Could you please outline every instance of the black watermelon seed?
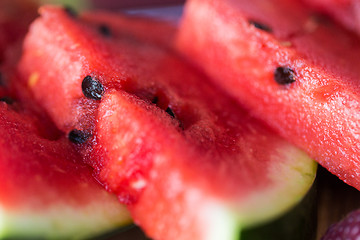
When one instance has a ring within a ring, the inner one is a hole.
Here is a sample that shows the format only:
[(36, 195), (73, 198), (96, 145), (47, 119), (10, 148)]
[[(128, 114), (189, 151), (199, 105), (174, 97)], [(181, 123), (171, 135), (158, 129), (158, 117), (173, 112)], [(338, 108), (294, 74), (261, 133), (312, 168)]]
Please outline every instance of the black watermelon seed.
[(87, 141), (88, 139), (91, 135), (88, 133), (84, 131), (76, 129), (73, 130), (68, 133), (68, 137), (70, 141), (76, 144), (81, 144)]
[(154, 104), (157, 104), (159, 100), (159, 99), (156, 95), (152, 100), (153, 105)]
[(290, 84), (296, 81), (295, 77), (295, 73), (291, 68), (287, 67), (277, 67), (274, 73), (274, 78), (277, 83), (283, 85)]
[(63, 8), (66, 13), (70, 16), (73, 17), (77, 17), (78, 15), (78, 14), (72, 7), (68, 6), (64, 6)]
[(104, 36), (109, 37), (112, 35), (111, 32), (110, 28), (106, 25), (102, 24), (103, 25), (100, 25), (98, 29), (100, 33)]
[(100, 100), (104, 94), (104, 89), (102, 84), (97, 80), (88, 75), (88, 76), (85, 77), (82, 82), (82, 91), (85, 96), (86, 97), (90, 99), (96, 100)]
[(272, 31), (272, 29), (268, 26), (264, 24), (260, 23), (256, 21), (250, 20), (249, 23), (255, 27), (259, 29), (264, 31), (269, 32), (271, 33)]
[(10, 105), (14, 103), (14, 99), (13, 99), (9, 97), (2, 97), (1, 99), (0, 97), (0, 102), (4, 102)]
[(164, 111), (171, 116), (173, 118), (175, 118), (175, 114), (174, 113), (170, 107), (166, 107), (168, 108)]

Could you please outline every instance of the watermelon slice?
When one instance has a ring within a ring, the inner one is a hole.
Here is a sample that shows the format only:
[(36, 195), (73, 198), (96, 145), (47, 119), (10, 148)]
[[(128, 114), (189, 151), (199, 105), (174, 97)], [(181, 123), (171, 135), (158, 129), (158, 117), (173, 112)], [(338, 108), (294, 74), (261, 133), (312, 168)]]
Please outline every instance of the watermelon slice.
[(271, 125), (284, 137), (307, 151), (321, 164), (348, 184), (360, 189), (360, 147), (359, 143), (360, 131), (360, 99), (359, 95), (360, 87), (358, 79), (360, 72), (357, 59), (360, 53), (360, 41), (356, 36), (328, 21), (324, 22), (313, 15), (311, 11), (297, 1), (285, 0), (274, 0), (265, 2), (260, 0), (248, 1), (243, 0), (233, 1), (192, 0), (188, 3), (178, 40), (179, 49), (211, 75), (216, 83), (242, 103), (253, 113)]
[(31, 20), (37, 16), (36, 6), (28, 1), (13, 1), (1, 0), (0, 5), (0, 64), (1, 68), (0, 81), (0, 220), (0, 239), (77, 239), (93, 237), (128, 224), (132, 221), (125, 206), (119, 204), (115, 196), (105, 191), (93, 177), (91, 169), (83, 163), (82, 157), (68, 142), (64, 134), (54, 127), (47, 115), (38, 109), (27, 96), (26, 92), (16, 93), (12, 87), (15, 80), (14, 65), (20, 56), (21, 44)]
[[(68, 142), (64, 136), (49, 140), (43, 137), (39, 122), (41, 122), (22, 108), (19, 102), (6, 101), (6, 95), (1, 94), (0, 99), (0, 169), (1, 173), (0, 178), (0, 239), (10, 239), (29, 238), (34, 239), (55, 238), (59, 239), (80, 238), (86, 238), (103, 233), (127, 224), (131, 221), (125, 207), (119, 204), (115, 196), (105, 191), (92, 176), (90, 168), (83, 163), (82, 158)], [(50, 127), (47, 123), (41, 127)], [(7, 91), (2, 89), (2, 94)]]
[[(173, 39), (174, 28), (160, 22), (148, 20), (128, 21), (128, 26), (122, 26), (123, 17), (105, 17), (92, 12), (83, 17), (69, 15), (60, 8), (45, 7), (41, 9), (41, 17), (33, 24), (25, 42), (23, 55), (18, 68), (22, 85), (28, 87), (39, 105), (46, 109), (59, 128), (68, 133), (69, 139), (79, 148), (95, 171), (97, 177), (104, 186), (116, 194), (121, 202), (128, 204), (135, 222), (141, 226), (149, 236), (158, 239), (238, 239), (239, 229), (268, 220), (279, 215), (301, 200), (314, 180), (316, 164), (301, 151), (282, 139), (264, 124), (247, 113), (240, 104), (209, 83), (206, 77), (180, 58), (172, 48), (172, 43), (164, 39)], [(142, 25), (148, 27), (148, 32), (160, 32), (164, 35), (144, 35)]]

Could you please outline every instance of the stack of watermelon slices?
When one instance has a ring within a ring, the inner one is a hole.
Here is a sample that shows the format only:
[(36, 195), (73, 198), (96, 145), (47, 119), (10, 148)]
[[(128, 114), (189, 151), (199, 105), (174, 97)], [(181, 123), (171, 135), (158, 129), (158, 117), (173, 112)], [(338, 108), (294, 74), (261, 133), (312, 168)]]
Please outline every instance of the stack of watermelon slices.
[[(120, 202), (126, 204), (135, 222), (142, 227), (149, 236), (155, 239), (238, 239), (240, 230), (272, 219), (288, 210), (302, 199), (314, 180), (316, 165), (304, 153), (279, 136), (268, 124), (284, 137), (307, 151), (323, 165), (350, 184), (359, 188), (358, 171), (358, 132), (357, 69), (353, 69), (359, 48), (359, 38), (330, 22), (319, 18), (299, 1), (293, 0), (254, 1), (214, 0), (190, 0), (188, 4), (186, 14), (177, 36), (177, 29), (170, 24), (149, 19), (129, 18), (108, 13), (92, 12), (78, 15), (71, 11), (56, 7), (42, 7), (40, 17), (33, 23), (24, 43), (22, 56), (15, 73), (8, 73), (10, 86), (26, 110), (17, 117), (5, 111), (3, 122), (31, 126), (20, 131), (39, 135), (39, 124), (55, 130), (56, 136), (41, 129), (40, 140), (29, 137), (29, 145), (15, 141), (10, 145), (26, 150), (41, 145), (51, 157), (44, 154), (38, 157), (44, 162), (57, 163), (73, 155), (76, 167), (59, 167), (72, 184), (76, 182), (82, 159), (92, 168), (96, 179), (109, 191), (116, 194)], [(45, 164), (41, 173), (50, 172), (58, 185), (57, 194), (73, 193), (59, 179)], [(210, 76), (211, 80), (176, 52), (184, 53)], [(106, 205), (93, 215), (95, 220), (109, 209)], [(32, 177), (23, 174), (18, 186)], [(4, 149), (16, 151), (6, 145), (11, 139), (4, 138)], [(37, 168), (19, 163), (21, 167), (34, 169), (33, 175)], [(173, 42), (177, 37), (178, 49), (174, 49)], [(53, 195), (48, 186), (43, 192)], [(45, 142), (51, 141), (55, 146), (41, 142), (50, 136)], [(87, 196), (90, 191), (75, 196)], [(84, 227), (93, 228), (82, 221)], [(85, 181), (95, 181), (87, 176)], [(110, 222), (114, 224), (119, 218)]]
[(87, 238), (102, 234), (128, 224), (131, 222), (128, 212), (124, 206), (119, 204), (115, 195), (109, 193), (93, 178), (91, 169), (83, 162), (82, 157), (68, 142), (66, 135), (57, 129), (44, 111), (40, 111), (27, 96), (26, 91), (16, 92), (13, 85), (15, 79), (14, 64), (19, 57), (22, 40), (26, 33), (28, 25), (37, 15), (35, 6), (23, 1), (23, 5), (18, 6), (15, 1), (2, 0), (0, 4), (0, 57), (1, 76), (0, 83), (0, 232), (0, 239), (56, 239)]
[(44, 238), (58, 239), (79, 238), (88, 238), (120, 227), (130, 223), (130, 219), (125, 207), (119, 204), (115, 196), (106, 192), (92, 176), (91, 171), (82, 161), (81, 155), (77, 153), (64, 136), (54, 139), (46, 139), (42, 134), (49, 125), (21, 108), (19, 102), (11, 103), (8, 97), (2, 95), (0, 105), (0, 169), (2, 173), (0, 177), (0, 239), (18, 239), (27, 238), (35, 239)]
[(111, 14), (91, 13), (78, 15), (57, 7), (44, 7), (40, 9), (40, 17), (34, 22), (25, 40), (23, 54), (17, 69), (18, 78), (13, 87), (20, 93), (31, 91), (32, 102), (47, 112), (60, 130), (66, 133), (69, 139), (93, 169), (96, 177), (106, 189), (116, 194), (121, 202), (127, 204), (135, 222), (141, 226), (149, 236), (158, 239), (239, 239), (239, 230), (260, 223), (282, 214), (298, 203), (310, 188), (315, 176), (316, 164), (301, 151), (281, 138), (265, 124), (251, 116), (239, 103), (210, 83), (206, 76), (176, 54), (172, 44), (176, 31), (174, 26), (154, 20), (130, 19)]

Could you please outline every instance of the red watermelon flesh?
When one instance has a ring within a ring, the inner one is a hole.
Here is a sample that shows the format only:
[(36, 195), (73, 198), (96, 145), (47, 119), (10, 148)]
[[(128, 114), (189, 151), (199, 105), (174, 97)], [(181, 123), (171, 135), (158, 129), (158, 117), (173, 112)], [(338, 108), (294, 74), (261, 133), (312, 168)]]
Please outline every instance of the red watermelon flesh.
[[(2, 0), (0, 3), (0, 72), (9, 71), (11, 70), (8, 68), (13, 68), (21, 54), (21, 47), (23, 39), (25, 35), (32, 20), (33, 20), (38, 16), (37, 11), (37, 6), (32, 1), (28, 0), (21, 1), (19, 0)], [(0, 86), (3, 86), (7, 84), (6, 76), (4, 74), (0, 74)]]
[(356, 36), (328, 21), (314, 17), (311, 11), (297, 1), (283, 0), (261, 1), (231, 1), (193, 0), (188, 2), (180, 33), (178, 37), (178, 48), (211, 75), (216, 83), (246, 106), (254, 114), (268, 123), (287, 139), (310, 153), (317, 161), (350, 185), (360, 189), (360, 147), (359, 143), (360, 131), (360, 87), (358, 79), (360, 72), (358, 57), (360, 53), (360, 41)]
[(11, 45), (16, 45), (19, 51), (22, 38), (25, 36), (25, 35), (31, 22), (37, 17), (37, 5), (33, 2), (29, 0), (1, 0), (0, 3), (0, 65), (5, 59), (7, 54), (12, 54), (7, 51)]
[[(82, 75), (79, 79), (78, 73), (103, 76), (101, 75), (106, 75), (105, 81), (109, 82), (108, 87), (118, 87), (115, 81), (122, 77), (119, 73), (119, 69), (108, 61), (108, 57), (117, 58), (117, 62), (125, 62), (128, 66), (126, 71), (128, 71), (127, 75), (132, 76), (134, 67), (127, 63), (130, 54), (115, 55), (105, 43), (111, 43), (111, 38), (102, 32), (102, 28), (114, 25), (110, 34), (114, 37), (122, 37), (125, 41), (134, 42), (134, 34), (139, 34), (145, 37), (149, 43), (159, 44), (168, 42), (172, 39), (175, 32), (175, 27), (166, 23), (162, 23), (148, 19), (134, 21), (134, 29), (128, 23), (130, 19), (120, 17), (117, 21), (113, 21), (115, 15), (105, 14), (100, 12), (85, 14), (83, 22), (78, 22), (79, 28), (73, 28), (72, 25), (78, 20), (72, 16), (70, 18), (67, 12), (50, 10), (42, 12), (42, 17), (35, 26), (37, 27), (38, 40), (29, 43), (30, 39), (24, 46), (29, 57), (36, 56), (40, 57), (47, 62), (59, 66), (51, 68), (44, 68), (43, 62), (37, 61), (29, 65), (21, 64), (20, 68), (24, 71), (32, 71), (30, 75), (25, 76), (27, 81), (24, 86), (34, 89), (34, 93), (37, 99), (51, 114), (64, 113), (54, 119), (55, 123), (67, 132), (71, 131), (75, 121), (84, 124), (89, 121), (83, 121), (82, 118), (88, 119), (94, 116), (87, 111), (95, 111), (98, 103), (88, 99), (84, 99), (81, 87), (81, 82), (86, 75)], [(153, 22), (155, 35), (144, 35), (144, 29)], [(50, 96), (43, 96), (36, 92), (48, 92), (59, 92), (57, 95), (62, 97), (51, 97), (51, 102), (47, 98)], [(51, 78), (62, 76), (62, 81), (54, 81), (49, 85), (44, 76)], [(76, 61), (80, 56), (84, 56), (84, 61), (94, 68), (90, 70), (88, 66), (83, 66), (83, 62)], [(100, 20), (92, 24), (91, 16), (93, 13), (95, 18), (98, 14)], [(71, 111), (63, 113), (64, 104)], [(100, 53), (103, 59), (93, 54), (94, 51)], [(82, 31), (90, 32), (87, 36), (82, 36)], [(58, 49), (58, 44), (64, 45), (63, 49)], [(63, 36), (68, 38), (58, 37), (54, 40), (52, 36)], [(47, 42), (56, 42), (55, 46)], [(144, 27), (138, 22), (145, 22)], [(48, 53), (54, 51), (54, 56)], [(61, 59), (55, 63), (54, 59)], [(63, 69), (70, 69), (64, 72)], [(164, 39), (159, 37), (164, 35)], [(111, 22), (112, 25), (106, 25)], [(163, 33), (167, 30), (167, 34)]]
[(65, 136), (54, 141), (43, 138), (37, 134), (39, 130), (36, 124), (39, 120), (34, 119), (34, 115), (29, 115), (21, 110), (17, 103), (9, 105), (0, 100), (0, 169), (1, 173), (0, 178), (0, 238), (11, 239), (26, 237), (37, 238), (85, 238), (100, 234), (128, 223), (130, 219), (125, 208), (119, 204), (115, 196), (108, 193), (93, 178), (91, 169), (82, 162), (82, 158), (68, 142)]
[(69, 143), (63, 132), (57, 129), (47, 115), (38, 108), (24, 91), (15, 91), (13, 83), (17, 81), (14, 66), (20, 55), (22, 40), (32, 19), (37, 16), (36, 7), (28, 1), (9, 1), (5, 0), (0, 2), (0, 111), (0, 239), (53, 239), (86, 238), (95, 236), (130, 223), (130, 218), (128, 212), (124, 206), (119, 204), (115, 196), (106, 192), (98, 182), (93, 178), (91, 169), (83, 163), (82, 157)]
[[(2, 97), (2, 100), (14, 102), (12, 108), (20, 110), (29, 115), (36, 115), (36, 117), (31, 117), (37, 129), (37, 135), (38, 134), (45, 138), (56, 140), (62, 133), (53, 124), (51, 120), (45, 112), (41, 109), (32, 101), (26, 87), (18, 88), (14, 86), (17, 85), (19, 87), (17, 77), (14, 69), (21, 55), (23, 40), (27, 32), (31, 22), (38, 16), (38, 5), (36, 1), (28, 0), (2, 0), (0, 3), (0, 93)], [(21, 104), (17, 103), (21, 101)]]
[[(96, 14), (89, 13), (86, 18), (69, 16), (60, 8), (46, 7), (41, 9), (41, 17), (33, 24), (25, 42), (23, 55), (18, 68), (24, 85), (28, 87), (39, 104), (45, 108), (58, 126), (69, 134), (69, 138), (78, 144), (79, 149), (85, 154), (87, 161), (95, 170), (97, 178), (110, 190), (116, 193), (121, 201), (128, 204), (135, 220), (152, 238), (160, 239), (235, 239), (239, 228), (263, 221), (281, 213), (300, 200), (312, 183), (316, 167), (303, 153), (279, 137), (265, 125), (248, 114), (241, 105), (213, 86), (206, 77), (184, 61), (171, 48), (171, 41), (162, 47), (158, 37), (145, 36), (137, 27), (130, 35), (127, 28), (119, 27), (115, 20), (106, 22), (110, 35), (99, 32), (99, 26), (105, 19)], [(98, 92), (100, 96), (84, 97), (82, 83), (89, 78), (95, 80)], [(171, 28), (163, 39), (169, 39), (174, 32)], [(161, 27), (160, 22), (153, 22), (155, 29)], [(80, 130), (74, 137), (74, 129)]]

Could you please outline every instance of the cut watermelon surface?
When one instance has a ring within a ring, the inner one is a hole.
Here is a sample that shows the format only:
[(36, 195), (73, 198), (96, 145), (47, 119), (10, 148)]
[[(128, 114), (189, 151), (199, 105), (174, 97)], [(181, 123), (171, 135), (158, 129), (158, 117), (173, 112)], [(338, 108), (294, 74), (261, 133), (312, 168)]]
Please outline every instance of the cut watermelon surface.
[[(134, 221), (142, 227), (149, 236), (155, 239), (238, 239), (239, 229), (264, 221), (279, 215), (300, 201), (311, 185), (315, 176), (316, 164), (302, 152), (274, 133), (270, 128), (247, 113), (240, 104), (209, 83), (206, 77), (174, 53), (171, 42), (165, 43), (173, 37), (174, 29), (163, 23), (149, 20), (137, 20), (133, 29), (130, 19), (127, 26), (121, 26), (122, 18), (109, 18), (93, 13), (77, 16), (69, 15), (59, 7), (45, 7), (40, 10), (41, 17), (33, 24), (24, 44), (24, 52), (18, 68), (21, 83), (31, 91), (38, 104), (46, 110), (59, 128), (67, 133), (69, 138), (84, 155), (87, 162), (94, 168), (97, 178), (109, 190), (117, 194), (120, 201), (129, 205)], [(143, 29), (145, 25), (149, 32), (162, 32), (162, 36), (144, 35)]]
[(324, 22), (313, 15), (311, 11), (297, 1), (285, 0), (261, 1), (231, 1), (193, 0), (188, 3), (178, 40), (179, 49), (211, 75), (216, 83), (245, 105), (255, 115), (264, 120), (277, 130), (284, 137), (307, 151), (321, 164), (348, 184), (360, 189), (360, 130), (359, 64), (360, 43), (358, 38), (329, 21)]
[(128, 212), (124, 206), (118, 203), (116, 196), (105, 191), (101, 185), (93, 178), (91, 169), (83, 163), (82, 157), (67, 140), (64, 133), (55, 128), (48, 116), (38, 108), (24, 91), (18, 92), (13, 88), (16, 77), (14, 70), (16, 62), (21, 54), (21, 44), (30, 23), (37, 16), (36, 5), (28, 1), (13, 1), (1, 0), (0, 5), (0, 165), (0, 239), (82, 239), (96, 236), (129, 224), (131, 220)]
[(7, 104), (4, 100), (6, 96), (2, 95), (0, 103), (0, 169), (1, 173), (0, 178), (0, 239), (10, 239), (29, 238), (54, 239), (86, 238), (103, 233), (127, 224), (131, 221), (126, 209), (118, 203), (116, 197), (106, 192), (92, 176), (91, 169), (82, 162), (82, 158), (68, 142), (64, 136), (55, 141), (43, 138), (40, 133), (38, 120), (22, 111), (18, 103)]
[[(131, 19), (127, 18), (118, 17), (115, 22), (115, 14), (99, 12), (83, 14), (84, 21), (78, 23), (80, 27), (76, 28), (71, 27), (78, 18), (65, 12), (60, 13), (56, 12), (47, 11), (42, 15), (42, 19), (47, 20), (34, 25), (38, 28), (39, 39), (36, 43), (36, 48), (32, 49), (28, 48), (29, 56), (36, 55), (42, 59), (59, 66), (55, 68), (43, 68), (43, 63), (38, 61), (28, 66), (20, 65), (25, 71), (35, 69), (26, 79), (26, 86), (32, 89), (39, 89), (34, 92), (38, 101), (52, 114), (57, 114), (63, 112), (64, 113), (53, 120), (67, 132), (71, 131), (75, 121), (84, 124), (89, 121), (82, 121), (81, 118), (89, 119), (95, 115), (87, 113), (96, 109), (98, 102), (82, 97), (84, 96), (81, 88), (82, 80), (88, 75), (85, 75), (78, 79), (74, 80), (79, 72), (95, 75), (98, 74), (107, 76), (105, 80), (109, 82), (109, 87), (118, 87), (116, 81), (120, 76), (118, 67), (108, 61), (104, 62), (97, 56), (93, 54), (93, 51), (100, 53), (102, 58), (114, 57), (108, 45), (114, 37), (122, 38), (130, 44), (136, 44), (137, 39), (133, 36), (139, 35), (143, 37), (144, 42), (156, 44), (164, 44), (172, 41), (176, 28), (170, 24), (148, 19), (141, 21), (141, 19), (134, 20), (130, 26)], [(50, 101), (44, 96), (36, 93), (39, 92), (44, 93), (48, 91), (53, 92), (61, 92), (63, 98), (53, 96)], [(43, 76), (55, 77), (58, 75), (64, 77), (62, 81), (54, 81), (50, 84), (44, 80)], [(84, 60), (95, 69), (90, 69), (76, 61), (83, 53), (87, 56)], [(56, 46), (47, 44), (47, 42), (52, 42), (54, 36), (58, 36), (56, 40), (61, 44), (70, 44), (61, 49)], [(124, 54), (116, 56), (120, 59), (118, 60), (127, 62), (130, 54)], [(144, 29), (148, 29), (152, 22), (154, 35), (145, 34)], [(81, 36), (84, 29), (89, 33), (88, 38)], [(70, 38), (62, 40), (64, 34)], [(115, 27), (111, 29), (108, 27), (110, 23)], [(135, 66), (129, 66), (130, 72)], [(64, 104), (69, 111), (64, 111)], [(72, 71), (61, 71), (68, 68)], [(54, 51), (54, 57), (49, 53)], [(86, 111), (78, 108), (87, 108)], [(98, 21), (94, 22), (98, 17)], [(79, 101), (77, 105), (75, 101)], [(123, 50), (127, 53), (126, 49)]]

